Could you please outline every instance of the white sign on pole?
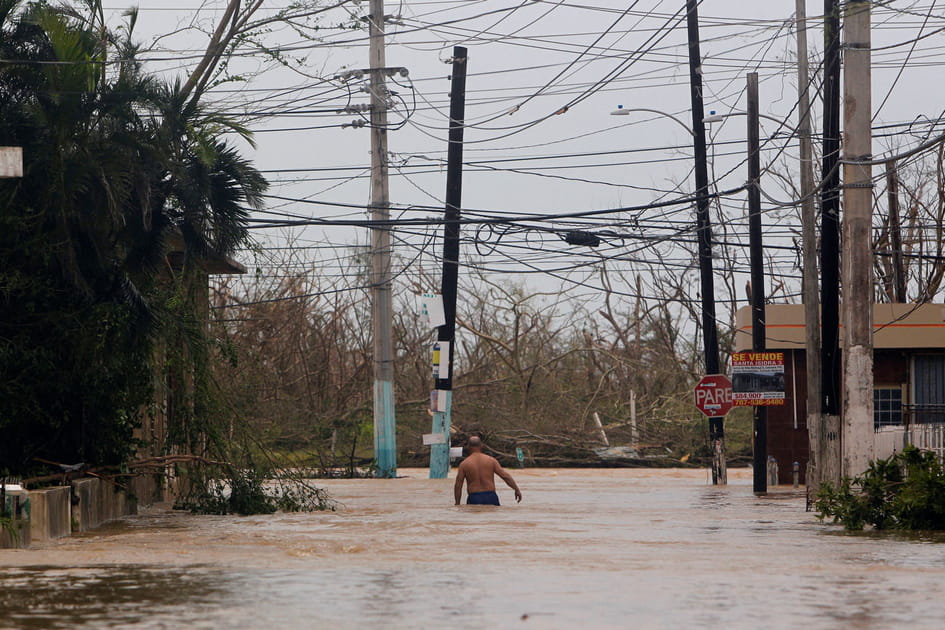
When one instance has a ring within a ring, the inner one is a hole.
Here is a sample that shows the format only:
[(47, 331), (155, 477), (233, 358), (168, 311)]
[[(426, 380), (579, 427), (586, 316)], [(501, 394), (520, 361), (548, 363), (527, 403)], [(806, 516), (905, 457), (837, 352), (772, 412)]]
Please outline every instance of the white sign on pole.
[(438, 294), (424, 293), (420, 299), (420, 316), (421, 322), (431, 327), (438, 327), (444, 325), (446, 322), (443, 305), (442, 296)]
[(433, 344), (433, 372), (434, 378), (441, 379), (447, 379), (449, 375), (450, 347), (450, 342), (446, 341), (438, 341)]
[(457, 447), (449, 447), (449, 457), (454, 459), (462, 457), (463, 453), (463, 446)]
[(423, 445), (446, 444), (446, 435), (443, 433), (433, 433), (429, 434), (422, 434)]
[(436, 402), (435, 411), (443, 412), (447, 412), (447, 400), (448, 392), (445, 390), (435, 390), (436, 394)]
[(23, 177), (23, 158), (22, 147), (0, 147), (0, 178), (16, 178)]

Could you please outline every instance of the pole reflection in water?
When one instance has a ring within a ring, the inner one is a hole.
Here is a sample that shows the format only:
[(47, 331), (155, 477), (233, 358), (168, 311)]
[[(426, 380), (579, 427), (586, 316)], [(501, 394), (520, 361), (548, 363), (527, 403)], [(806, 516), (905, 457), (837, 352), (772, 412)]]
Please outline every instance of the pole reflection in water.
[(362, 628), (374, 625), (403, 629), (443, 627), (622, 628), (942, 628), (945, 606), (945, 537), (937, 535), (845, 534), (837, 526), (820, 525), (806, 507), (802, 491), (775, 489), (766, 497), (753, 496), (750, 470), (730, 470), (730, 486), (712, 486), (706, 470), (514, 470), (525, 500), (515, 505), (509, 490), (499, 488), (504, 507), (452, 506), (452, 479), (428, 479), (426, 470), (404, 470), (402, 479), (327, 480), (321, 483), (342, 505), (338, 512), (247, 517), (213, 517), (151, 511), (98, 531), (27, 550), (0, 550), (0, 628)]

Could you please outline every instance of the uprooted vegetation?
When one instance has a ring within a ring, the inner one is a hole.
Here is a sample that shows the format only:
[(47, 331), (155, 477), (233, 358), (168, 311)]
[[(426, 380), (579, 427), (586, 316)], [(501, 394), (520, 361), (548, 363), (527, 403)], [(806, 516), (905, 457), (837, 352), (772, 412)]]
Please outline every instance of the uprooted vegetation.
[(188, 478), (191, 488), (178, 498), (174, 508), (187, 510), (194, 513), (222, 515), (229, 514), (248, 515), (281, 512), (298, 512), (334, 510), (335, 504), (323, 489), (318, 488), (305, 478), (286, 470), (265, 471), (256, 466), (238, 469), (229, 466), (223, 471), (204, 475), (192, 473)]
[[(517, 448), (523, 450), (527, 465), (560, 466), (701, 464), (711, 459), (705, 419), (693, 408), (691, 387), (702, 371), (697, 339), (685, 334), (686, 315), (666, 303), (651, 304), (642, 299), (629, 309), (614, 295), (595, 305), (564, 294), (530, 291), (524, 285), (473, 274), (461, 279), (452, 421), (454, 445), (473, 432), (485, 435), (491, 452), (506, 464), (515, 464)], [(372, 370), (369, 299), (365, 293), (343, 289), (367, 273), (367, 262), (354, 247), (343, 273), (335, 278), (311, 272), (318, 265), (291, 248), (260, 251), (253, 273), (220, 279), (213, 292), (213, 334), (234, 358), (232, 364), (218, 364), (218, 378), (226, 397), (259, 439), (290, 466), (310, 468), (316, 476), (356, 476), (369, 469), (373, 453)], [(426, 466), (430, 450), (421, 443), (422, 435), (430, 432), (431, 346), (435, 332), (417, 322), (415, 295), (401, 293), (394, 318), (398, 465)], [(726, 421), (730, 462), (737, 463), (750, 458), (750, 413), (733, 412)], [(600, 453), (608, 445), (625, 449), (628, 456), (607, 461)], [(614, 283), (606, 269), (601, 270), (602, 283)], [(595, 414), (602, 424), (604, 434), (596, 427)]]

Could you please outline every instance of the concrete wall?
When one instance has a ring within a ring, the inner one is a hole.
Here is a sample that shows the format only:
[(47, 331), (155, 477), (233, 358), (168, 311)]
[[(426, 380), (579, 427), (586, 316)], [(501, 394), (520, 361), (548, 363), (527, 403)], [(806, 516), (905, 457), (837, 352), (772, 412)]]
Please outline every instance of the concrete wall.
[(0, 527), (0, 549), (7, 548), (28, 548), (31, 542), (30, 529), (30, 521), (26, 519), (13, 519), (11, 526), (11, 531), (6, 528)]
[(96, 528), (108, 522), (137, 512), (138, 498), (142, 498), (144, 503), (152, 503), (160, 493), (160, 486), (153, 477), (138, 477), (129, 481), (127, 491), (108, 481), (96, 478), (85, 478), (72, 481), (72, 486), (61, 486), (29, 491), (28, 507), (13, 524), (17, 534), (0, 528), (0, 548), (26, 548), (33, 541), (49, 541)]
[(136, 504), (142, 506), (149, 506), (155, 503), (173, 501), (175, 497), (169, 490), (164, 475), (150, 474), (136, 476), (127, 481), (126, 485), (133, 496), (136, 500)]
[(112, 482), (97, 478), (86, 478), (73, 481), (72, 520), (73, 532), (84, 532), (98, 527), (105, 523), (128, 515), (137, 513), (137, 502), (136, 498)]
[(71, 534), (71, 490), (68, 485), (29, 491), (30, 507), (30, 532), (32, 541), (45, 541), (57, 539)]
[(1, 512), (11, 518), (10, 522), (4, 525), (0, 525), (0, 548), (25, 548), (29, 546), (30, 540), (30, 525), (29, 516), (30, 506), (28, 492), (20, 490), (11, 490), (8, 485), (7, 491), (4, 495), (5, 503)]

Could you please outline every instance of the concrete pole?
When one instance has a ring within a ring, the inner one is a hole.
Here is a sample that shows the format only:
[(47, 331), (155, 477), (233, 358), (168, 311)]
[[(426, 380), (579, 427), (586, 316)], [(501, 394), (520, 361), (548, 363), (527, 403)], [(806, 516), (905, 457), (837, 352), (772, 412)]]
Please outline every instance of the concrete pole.
[(821, 343), (817, 256), (816, 209), (814, 198), (814, 189), (810, 112), (810, 87), (807, 33), (806, 0), (796, 0), (796, 14), (798, 81), (800, 176), (803, 272), (802, 288), (805, 317), (806, 382), (807, 396), (806, 402), (809, 451), (806, 481), (809, 490), (816, 493), (820, 483), (820, 465), (824, 441), (822, 435)]
[[(842, 427), (842, 475), (852, 477), (864, 472), (873, 456), (873, 354), (872, 331), (872, 258), (871, 237), (872, 191), (871, 166), (867, 164), (851, 164), (845, 162), (843, 168), (843, 190), (844, 210), (841, 282), (843, 289), (842, 317), (843, 327), (842, 343), (843, 353), (842, 380), (843, 402)], [(845, 6), (844, 27), (845, 56), (844, 73), (844, 160), (872, 160), (871, 117), (870, 21), (872, 0), (848, 0)]]
[[(371, 278), (374, 367), (374, 446), (377, 477), (388, 478), (396, 476), (396, 435), (392, 325), (391, 231), (388, 225), (378, 225), (371, 229), (372, 274)], [(371, 117), (371, 192), (370, 209), (372, 221), (387, 222), (390, 217), (389, 207), (387, 121), (388, 95), (386, 85), (385, 69), (384, 0), (370, 0), (369, 35)]]

